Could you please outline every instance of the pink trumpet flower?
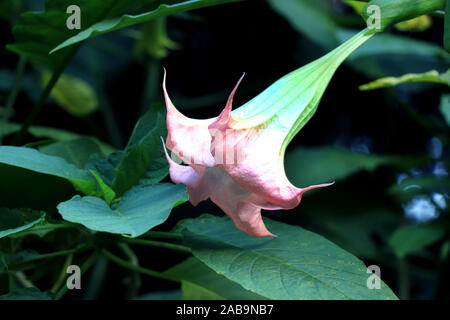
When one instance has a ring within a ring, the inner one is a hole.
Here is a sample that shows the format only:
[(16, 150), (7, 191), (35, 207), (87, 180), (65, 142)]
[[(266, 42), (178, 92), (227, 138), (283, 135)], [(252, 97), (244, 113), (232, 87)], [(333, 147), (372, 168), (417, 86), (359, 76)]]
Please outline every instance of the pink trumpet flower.
[[(239, 81), (231, 93), (224, 109), (218, 117), (204, 120), (190, 119), (179, 112), (172, 103), (166, 89), (166, 74), (164, 73), (163, 87), (167, 111), (167, 120), (168, 136), (164, 148), (170, 167), (170, 177), (174, 183), (186, 184), (190, 202), (194, 205), (209, 198), (231, 218), (238, 229), (256, 237), (275, 236), (267, 230), (261, 216), (261, 209), (271, 210), (292, 209), (299, 205), (303, 194), (310, 190), (331, 185), (332, 183), (319, 184), (303, 188), (296, 187), (289, 182), (284, 170), (284, 155), (287, 145), (312, 116), (316, 110), (321, 97), (338, 66), (356, 49), (372, 36), (365, 29), (348, 40), (340, 46), (323, 57), (281, 78), (256, 97), (236, 110), (232, 111), (233, 97), (243, 77)], [(180, 159), (187, 165), (180, 164), (168, 155), (166, 147)]]

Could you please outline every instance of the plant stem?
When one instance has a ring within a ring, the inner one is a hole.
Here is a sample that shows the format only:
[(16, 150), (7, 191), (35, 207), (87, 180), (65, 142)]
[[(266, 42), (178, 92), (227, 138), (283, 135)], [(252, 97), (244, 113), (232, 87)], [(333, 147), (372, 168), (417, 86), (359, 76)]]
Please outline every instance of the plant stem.
[(25, 288), (36, 288), (36, 287), (31, 281), (27, 279), (26, 275), (23, 272), (19, 271), (17, 272), (15, 272), (14, 275), (18, 282)]
[[(82, 274), (90, 268), (95, 262), (96, 261), (99, 254), (99, 250), (95, 250), (93, 254), (84, 262), (80, 269), (81, 273)], [(55, 300), (59, 300), (64, 296), (68, 289), (67, 285), (63, 286), (62, 286), (60, 290), (55, 294), (54, 298)]]
[(140, 112), (140, 116), (146, 113), (152, 103), (159, 99), (158, 91), (161, 81), (161, 69), (160, 60), (151, 57), (145, 62), (146, 68), (146, 75), (144, 91), (143, 97), (141, 103)]
[(86, 246), (82, 247), (79, 247), (71, 249), (58, 251), (46, 254), (42, 254), (34, 257), (29, 258), (21, 262), (19, 265), (22, 264), (31, 262), (39, 260), (52, 258), (60, 256), (67, 255), (79, 252), (86, 250), (90, 248), (90, 246)]
[(410, 273), (409, 268), (407, 263), (405, 259), (401, 259), (397, 261), (398, 278), (398, 282), (399, 282), (398, 286), (399, 298), (402, 300), (409, 300), (410, 296)]
[(178, 233), (170, 232), (164, 232), (152, 231), (148, 231), (142, 236), (146, 237), (151, 238), (168, 239), (181, 240), (183, 239), (183, 235)]
[(188, 247), (180, 245), (169, 243), (157, 241), (148, 240), (142, 239), (137, 239), (127, 238), (122, 241), (132, 244), (150, 246), (154, 247), (158, 247), (167, 249), (184, 253), (189, 254), (191, 254), (191, 249)]
[(60, 274), (57, 280), (53, 286), (50, 290), (51, 293), (55, 294), (64, 282), (65, 278), (66, 280), (67, 272), (67, 267), (72, 264), (73, 254), (71, 254), (67, 255), (67, 256)]
[(59, 78), (64, 71), (81, 44), (77, 44), (72, 47), (70, 51), (62, 62), (58, 65), (54, 71), (50, 80), (47, 84), (44, 90), (41, 94), (38, 100), (32, 109), (23, 123), (21, 128), (14, 138), (12, 142), (13, 145), (19, 145), (26, 134), (29, 128), (41, 110), (47, 99), (51, 91)]
[(112, 261), (121, 266), (128, 269), (144, 274), (154, 277), (170, 281), (176, 282), (180, 283), (180, 280), (174, 278), (163, 273), (148, 269), (142, 267), (136, 266), (116, 256), (105, 249), (102, 249), (102, 254)]
[[(125, 298), (129, 300), (129, 299), (133, 299), (137, 296), (139, 289), (141, 285), (141, 278), (139, 273), (135, 271), (131, 271), (130, 277), (131, 279), (126, 291)], [(119, 243), (118, 246), (127, 257), (129, 262), (130, 263), (135, 266), (139, 266), (139, 262), (138, 258), (131, 248), (125, 243)]]
[(103, 283), (106, 277), (109, 263), (108, 259), (102, 255), (99, 256), (91, 273), (88, 282), (86, 291), (82, 298), (84, 300), (93, 300), (97, 298), (100, 292)]

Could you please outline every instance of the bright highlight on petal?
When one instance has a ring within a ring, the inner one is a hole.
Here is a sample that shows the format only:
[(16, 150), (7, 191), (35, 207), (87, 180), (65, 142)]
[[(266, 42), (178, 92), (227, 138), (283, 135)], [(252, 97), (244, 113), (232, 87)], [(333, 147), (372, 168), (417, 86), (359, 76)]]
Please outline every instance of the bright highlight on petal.
[(303, 194), (307, 191), (331, 185), (332, 183), (320, 184), (303, 188), (294, 187), (285, 175), (284, 166), (284, 153), (288, 144), (313, 115), (328, 84), (339, 65), (356, 49), (371, 37), (365, 29), (325, 56), (281, 78), (259, 95), (238, 109), (232, 111), (233, 98), (244, 76), (241, 77), (231, 93), (223, 111), (217, 118), (199, 120), (187, 118), (177, 110), (171, 101), (166, 89), (166, 73), (164, 73), (163, 87), (166, 103), (168, 136), (166, 142), (167, 147), (186, 164), (179, 164), (170, 158), (164, 145), (166, 156), (170, 166), (170, 175), (173, 182), (186, 184), (190, 201), (194, 205), (209, 198), (231, 218), (238, 229), (256, 237), (273, 236), (265, 226), (261, 216), (261, 209), (271, 210), (292, 209), (299, 205)]

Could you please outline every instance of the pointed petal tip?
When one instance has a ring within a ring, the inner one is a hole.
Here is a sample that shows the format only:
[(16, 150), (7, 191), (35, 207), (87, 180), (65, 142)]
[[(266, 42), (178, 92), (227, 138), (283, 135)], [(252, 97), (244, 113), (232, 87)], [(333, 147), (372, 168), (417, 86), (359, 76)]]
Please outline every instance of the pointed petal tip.
[(319, 188), (326, 187), (333, 185), (336, 182), (332, 181), (334, 182), (321, 184), (309, 186), (305, 188), (302, 188), (300, 194), (301, 195), (306, 192), (311, 190)]

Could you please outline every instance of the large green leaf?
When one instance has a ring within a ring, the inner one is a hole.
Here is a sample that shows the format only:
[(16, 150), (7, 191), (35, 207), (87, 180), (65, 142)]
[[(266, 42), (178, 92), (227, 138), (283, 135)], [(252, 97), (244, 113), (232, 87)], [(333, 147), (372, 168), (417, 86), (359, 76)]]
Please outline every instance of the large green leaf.
[(43, 221), (46, 213), (31, 210), (23, 209), (14, 209), (0, 208), (0, 238), (25, 230)]
[(387, 77), (375, 80), (375, 81), (362, 85), (358, 88), (361, 90), (370, 90), (388, 87), (396, 86), (402, 84), (416, 82), (428, 82), (441, 84), (445, 85), (450, 86), (450, 70), (442, 74), (435, 70), (433, 70), (428, 72), (419, 74), (407, 74), (400, 77)]
[(118, 195), (122, 194), (133, 186), (138, 184), (140, 179), (144, 178), (147, 172), (152, 169), (160, 174), (161, 178), (154, 182), (158, 182), (168, 174), (168, 165), (164, 156), (164, 152), (162, 146), (161, 137), (166, 135), (166, 129), (165, 118), (162, 112), (159, 112), (159, 107), (152, 107), (137, 123), (128, 144), (123, 153), (120, 161), (115, 168), (115, 177), (111, 185)]
[(92, 230), (120, 234), (132, 237), (136, 237), (141, 235), (152, 228), (164, 222), (167, 218), (172, 208), (177, 205), (187, 200), (186, 191), (184, 185), (176, 185), (168, 183), (162, 183), (160, 184), (134, 187), (124, 194), (120, 202), (110, 207), (103, 199), (89, 196), (85, 197), (76, 196), (65, 202), (60, 203), (57, 207), (63, 218), (68, 221), (81, 224)]
[(300, 147), (291, 151), (286, 154), (285, 163), (286, 173), (290, 181), (295, 184), (302, 187), (315, 184), (335, 181), (344, 179), (352, 174), (363, 170), (372, 171), (378, 167), (383, 165), (406, 166), (420, 163), (423, 159), (360, 153), (328, 146), (322, 147)]
[[(137, 1), (119, 0), (114, 3), (113, 9), (122, 5), (122, 10), (113, 10), (114, 14), (110, 13), (105, 18), (97, 20), (95, 24), (90, 25), (76, 35), (71, 37), (53, 48), (52, 52), (62, 49), (90, 38), (123, 28), (148, 21), (159, 17), (163, 17), (180, 12), (226, 3), (240, 1), (242, 0), (203, 0), (169, 1), (165, 0), (161, 1), (143, 0)], [(110, 1), (102, 1), (102, 9), (110, 9), (111, 6)], [(133, 14), (124, 14), (132, 8), (132, 2), (135, 8)], [(139, 7), (136, 3), (142, 4)]]
[(362, 261), (320, 236), (301, 228), (265, 219), (267, 228), (279, 236), (275, 238), (257, 238), (244, 233), (235, 228), (232, 221), (227, 217), (220, 218), (208, 215), (204, 215), (194, 220), (186, 220), (178, 225), (178, 229), (185, 237), (186, 244), (190, 246), (195, 257), (217, 272), (231, 280), (238, 283), (248, 290), (271, 299), (397, 299), (387, 285), (382, 282), (380, 289), (369, 289), (367, 283), (369, 276), (367, 269)]
[(442, 224), (430, 223), (425, 224), (418, 224), (402, 226), (397, 229), (390, 237), (389, 242), (398, 258), (403, 258), (409, 254), (417, 252), (434, 243), (441, 239), (445, 233), (445, 229)]
[(182, 299), (194, 300), (201, 300), (206, 299), (210, 300), (223, 299), (240, 300), (263, 299), (265, 298), (246, 290), (236, 283), (217, 273), (195, 258), (191, 257), (179, 264), (164, 272), (172, 277), (173, 277), (182, 281)]
[(76, 167), (62, 158), (41, 153), (34, 149), (22, 147), (0, 146), (0, 163), (18, 167), (41, 173), (55, 176), (69, 180), (72, 183), (84, 193), (87, 194), (95, 194), (97, 187), (94, 177), (87, 172)]
[(80, 169), (84, 169), (90, 158), (95, 155), (100, 156), (101, 152), (100, 148), (95, 142), (88, 138), (82, 138), (74, 140), (66, 141), (61, 141), (41, 147), (39, 150), (40, 152), (48, 155), (60, 157), (64, 159), (68, 162), (73, 164)]

